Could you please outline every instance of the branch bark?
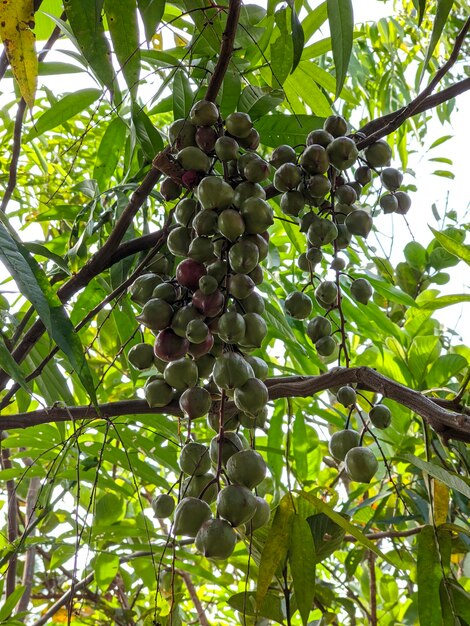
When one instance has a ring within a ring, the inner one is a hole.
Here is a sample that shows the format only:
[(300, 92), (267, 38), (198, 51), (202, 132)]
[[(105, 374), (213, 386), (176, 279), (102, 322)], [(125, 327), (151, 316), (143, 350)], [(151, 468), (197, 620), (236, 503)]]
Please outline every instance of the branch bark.
[[(349, 384), (357, 384), (359, 388), (374, 391), (408, 408), (425, 419), (434, 430), (446, 441), (453, 439), (470, 443), (470, 417), (464, 413), (441, 407), (438, 401), (400, 384), (368, 367), (357, 368), (337, 368), (318, 376), (297, 376), (272, 378), (265, 381), (269, 391), (269, 400), (292, 397), (309, 397), (335, 386)], [(24, 428), (45, 423), (78, 420), (108, 419), (119, 416), (132, 416), (146, 414), (162, 414), (182, 416), (178, 402), (174, 401), (164, 408), (150, 408), (145, 400), (135, 399), (99, 405), (99, 412), (93, 406), (81, 406), (71, 407), (55, 406), (45, 409), (11, 415), (0, 416), (0, 429)], [(225, 411), (228, 416), (237, 410), (233, 403), (226, 403)], [(217, 411), (217, 401), (212, 409)]]

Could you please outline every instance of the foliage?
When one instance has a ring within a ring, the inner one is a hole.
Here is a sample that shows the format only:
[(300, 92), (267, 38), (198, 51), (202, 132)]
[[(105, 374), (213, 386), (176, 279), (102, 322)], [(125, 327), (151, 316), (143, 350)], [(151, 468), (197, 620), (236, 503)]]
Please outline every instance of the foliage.
[[(347, 268), (342, 276), (329, 268), (338, 251), (330, 244), (314, 273), (302, 271), (297, 262), (307, 243), (295, 219), (286, 219), (275, 191), (270, 201), (274, 211), (263, 282), (257, 286), (266, 303), (267, 336), (254, 353), (268, 361), (272, 400), (265, 429), (240, 429), (267, 461), (269, 473), (256, 492), (267, 499), (272, 511), (269, 525), (242, 536), (228, 562), (205, 559), (189, 541), (171, 539), (171, 522), (154, 518), (151, 503), (157, 493), (178, 493), (181, 475), (177, 457), (189, 434), (177, 404), (153, 410), (144, 401), (144, 383), (156, 370), (137, 371), (128, 360), (129, 349), (153, 335), (138, 323), (128, 288), (148, 261), (147, 254), (163, 251), (176, 200), (165, 201), (156, 169), (165, 157), (168, 129), (174, 119), (186, 118), (214, 75), (227, 20), (228, 2), (129, 0), (114, 2), (44, 0), (35, 16), (37, 36), (63, 50), (61, 57), (39, 56), (37, 91), (34, 98), (34, 55), (28, 47), (27, 73), (14, 55), (2, 56), (4, 80), (13, 76), (28, 107), (13, 93), (3, 100), (0, 161), (5, 195), (0, 216), (0, 257), (5, 268), (0, 293), (1, 470), (0, 564), (1, 624), (218, 624), (470, 624), (469, 606), (470, 428), (465, 411), (470, 350), (457, 333), (437, 320), (436, 311), (469, 301), (469, 294), (449, 293), (443, 286), (470, 261), (464, 219), (448, 210), (428, 242), (408, 241), (399, 260), (385, 251), (385, 233), (403, 226), (404, 217), (381, 212), (379, 185), (366, 185), (360, 201), (375, 217), (370, 239), (356, 237), (341, 253)], [(267, 159), (281, 143), (297, 147), (332, 114), (342, 114), (365, 142), (374, 131), (385, 137), (405, 172), (405, 190), (416, 200), (427, 181), (414, 181), (407, 168), (409, 145), (425, 140), (431, 115), (405, 115), (396, 129), (369, 126), (411, 102), (450, 56), (465, 21), (465, 2), (406, 0), (392, 18), (354, 26), (353, 4), (347, 0), (318, 2), (269, 0), (266, 9), (248, 3), (241, 9), (233, 53), (216, 100), (224, 120), (231, 111), (248, 112), (261, 138), (258, 153)], [(307, 335), (305, 322), (285, 314), (285, 299), (295, 288), (311, 297), (313, 316), (326, 313), (313, 295), (320, 277), (329, 277), (341, 284), (342, 306), (330, 313), (342, 349), (325, 358), (318, 354)], [(363, 441), (379, 460), (379, 470), (370, 484), (351, 481), (327, 447), (332, 434), (350, 424), (363, 432)], [(458, 62), (443, 75), (439, 92), (467, 81), (468, 41), (463, 41)], [(392, 411), (392, 425), (383, 431), (368, 427), (367, 416), (372, 403), (381, 401)], [(333, 391), (337, 384), (358, 383), (356, 411), (341, 405)], [(372, 300), (362, 305), (351, 292), (351, 279), (366, 278), (375, 290)], [(432, 105), (441, 122), (450, 120), (457, 101), (448, 97)], [(30, 31), (8, 5), (7, 26), (23, 24), (17, 45), (30, 45)], [(302, 385), (300, 377), (319, 377), (315, 390), (283, 392), (283, 385)], [(215, 433), (203, 419), (194, 422), (198, 441), (208, 443)], [(447, 153), (436, 175), (453, 176)], [(60, 80), (72, 80), (70, 91), (64, 91)], [(387, 378), (370, 378), (368, 367)]]

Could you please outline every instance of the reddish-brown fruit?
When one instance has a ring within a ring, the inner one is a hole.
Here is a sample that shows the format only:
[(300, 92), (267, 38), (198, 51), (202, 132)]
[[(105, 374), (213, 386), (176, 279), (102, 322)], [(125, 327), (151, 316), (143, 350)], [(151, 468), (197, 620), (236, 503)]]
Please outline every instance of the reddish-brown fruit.
[(200, 173), (194, 170), (187, 170), (182, 176), (182, 181), (185, 187), (190, 189), (195, 187), (199, 184), (201, 177)]
[(189, 258), (179, 263), (176, 269), (176, 279), (180, 285), (194, 291), (198, 289), (200, 278), (207, 273), (204, 264)]
[(159, 332), (155, 340), (154, 347), (154, 352), (155, 356), (162, 360), (167, 362), (181, 358), (188, 352), (189, 346), (189, 341), (184, 337), (180, 337), (174, 333), (172, 329), (168, 328)]
[(194, 293), (192, 299), (193, 306), (207, 317), (214, 317), (222, 311), (224, 304), (224, 297), (221, 291), (217, 290), (210, 295), (206, 295), (198, 288)]
[(189, 349), (189, 353), (196, 359), (210, 352), (214, 344), (214, 339), (213, 334), (209, 332), (205, 340), (198, 344), (191, 344), (190, 342)]

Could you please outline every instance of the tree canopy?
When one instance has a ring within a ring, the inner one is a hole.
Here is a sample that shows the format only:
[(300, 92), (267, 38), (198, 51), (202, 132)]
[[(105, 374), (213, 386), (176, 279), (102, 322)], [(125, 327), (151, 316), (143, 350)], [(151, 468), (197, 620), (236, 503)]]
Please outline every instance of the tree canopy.
[[(409, 152), (425, 143), (431, 122), (452, 123), (461, 93), (470, 90), (468, 5), (462, 0), (406, 0), (394, 3), (393, 16), (358, 24), (352, 0), (270, 0), (262, 5), (238, 0), (5, 0), (0, 11), (1, 140), (0, 271), (0, 624), (232, 625), (470, 625), (470, 423), (468, 399), (470, 348), (441, 313), (470, 301), (469, 293), (454, 293), (448, 284), (470, 264), (466, 216), (448, 206), (422, 210), (423, 232), (413, 233), (407, 224), (428, 184), (409, 168)], [(434, 173), (445, 185), (454, 175), (444, 132), (432, 142)]]

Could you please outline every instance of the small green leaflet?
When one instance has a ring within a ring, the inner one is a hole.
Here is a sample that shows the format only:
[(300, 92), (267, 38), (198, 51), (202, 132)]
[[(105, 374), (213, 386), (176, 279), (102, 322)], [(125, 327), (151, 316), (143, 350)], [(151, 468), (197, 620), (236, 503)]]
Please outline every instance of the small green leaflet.
[(333, 55), (336, 71), (336, 97), (338, 97), (342, 89), (347, 73), (352, 50), (354, 24), (353, 11), (351, 0), (327, 0), (328, 18), (330, 27)]
[(430, 40), (427, 50), (419, 81), (420, 83), (424, 75), (424, 72), (439, 40), (445, 26), (448, 17), (454, 3), (454, 0), (437, 0), (437, 8)]
[(137, 0), (138, 8), (144, 25), (145, 35), (148, 43), (150, 43), (156, 32), (157, 27), (163, 15), (165, 8), (165, 0)]
[(467, 246), (457, 242), (456, 240), (430, 227), (430, 229), (433, 233), (438, 242), (449, 252), (454, 255), (461, 260), (470, 265), (470, 248)]
[(0, 368), (3, 369), (8, 376), (17, 383), (31, 396), (31, 391), (18, 364), (12, 356), (10, 351), (5, 345), (3, 337), (0, 337)]
[(303, 29), (298, 17), (295, 7), (294, 3), (292, 2), (291, 20), (291, 24), (293, 47), (293, 61), (292, 66), (291, 73), (293, 73), (300, 61), (302, 55), (305, 42), (305, 38)]

